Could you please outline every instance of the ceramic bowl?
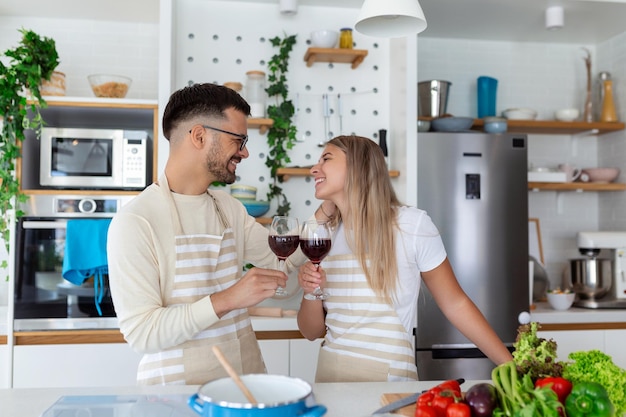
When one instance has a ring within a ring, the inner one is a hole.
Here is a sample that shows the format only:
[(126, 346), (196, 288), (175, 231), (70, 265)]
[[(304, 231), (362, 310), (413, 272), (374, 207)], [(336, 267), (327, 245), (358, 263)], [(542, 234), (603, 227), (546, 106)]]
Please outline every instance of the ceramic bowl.
[(268, 212), (270, 205), (268, 201), (255, 200), (243, 199), (239, 199), (245, 207), (249, 215), (255, 217), (259, 217), (263, 215)]
[(503, 133), (507, 131), (507, 121), (505, 118), (495, 117), (484, 117), (484, 131), (488, 133)]
[(124, 98), (128, 91), (132, 81), (132, 79), (128, 77), (118, 75), (106, 74), (93, 74), (88, 76), (88, 79), (93, 92), (96, 97), (111, 98)]
[(443, 117), (439, 118), (432, 119), (431, 126), (434, 131), (451, 132), (455, 132), (466, 131), (470, 129), (474, 122), (474, 119), (470, 117)]
[(431, 122), (428, 120), (418, 120), (418, 132), (427, 132), (429, 131), (431, 126)]
[(329, 30), (319, 30), (311, 32), (311, 46), (322, 48), (334, 48), (337, 43), (339, 34), (337, 31)]
[(619, 175), (621, 169), (615, 168), (586, 168), (581, 171), (580, 179), (585, 182), (608, 183), (614, 181)]
[(537, 117), (537, 113), (535, 110), (527, 108), (511, 108), (503, 111), (503, 115), (506, 119), (513, 120), (533, 120)]
[(246, 185), (236, 184), (230, 186), (230, 193), (234, 198), (256, 200), (257, 191), (257, 187)]
[(577, 119), (579, 115), (579, 110), (574, 108), (568, 108), (566, 109), (561, 109), (556, 111), (555, 114), (555, 119), (561, 121), (569, 121), (569, 122), (573, 121)]
[(575, 293), (571, 292), (566, 293), (562, 292), (557, 293), (555, 292), (548, 292), (547, 295), (548, 302), (554, 310), (565, 310), (569, 309), (572, 305), (575, 299)]

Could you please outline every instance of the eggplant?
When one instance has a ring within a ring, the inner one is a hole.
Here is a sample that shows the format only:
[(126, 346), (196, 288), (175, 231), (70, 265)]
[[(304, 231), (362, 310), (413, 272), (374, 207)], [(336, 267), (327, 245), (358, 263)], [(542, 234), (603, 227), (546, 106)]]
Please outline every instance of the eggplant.
[(470, 387), (465, 394), (465, 400), (470, 408), (472, 417), (491, 417), (493, 412), (498, 407), (498, 401), (495, 387), (489, 383), (479, 383)]

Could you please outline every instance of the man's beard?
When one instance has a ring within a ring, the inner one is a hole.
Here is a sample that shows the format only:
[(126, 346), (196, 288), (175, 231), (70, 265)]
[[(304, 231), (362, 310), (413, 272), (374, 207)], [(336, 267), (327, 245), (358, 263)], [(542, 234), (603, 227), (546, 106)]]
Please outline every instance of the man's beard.
[(228, 160), (226, 168), (223, 165), (223, 161), (218, 157), (221, 155), (213, 155), (216, 157), (207, 159), (207, 170), (215, 177), (215, 181), (227, 184), (231, 184), (235, 182), (236, 178), (236, 174), (232, 173), (227, 169), (230, 164), (231, 159)]

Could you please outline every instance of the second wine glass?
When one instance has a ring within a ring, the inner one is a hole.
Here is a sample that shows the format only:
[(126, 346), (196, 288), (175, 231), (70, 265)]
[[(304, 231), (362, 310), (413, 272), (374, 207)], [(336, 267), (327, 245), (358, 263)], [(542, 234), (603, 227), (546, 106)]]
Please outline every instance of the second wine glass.
[[(274, 216), (270, 227), (268, 240), (270, 248), (277, 256), (279, 260), (280, 270), (284, 272), (284, 262), (288, 256), (294, 253), (298, 246), (299, 240), (299, 223), (297, 218), (288, 216)], [(276, 295), (280, 296), (284, 296), (288, 295), (287, 291), (281, 287), (276, 288)]]
[[(302, 251), (318, 269), (321, 262), (331, 250), (331, 229), (328, 222), (322, 222), (314, 220), (304, 221), (301, 229), (300, 238), (300, 246)], [(329, 295), (318, 286), (312, 293), (306, 294), (303, 297), (308, 300), (326, 300)]]

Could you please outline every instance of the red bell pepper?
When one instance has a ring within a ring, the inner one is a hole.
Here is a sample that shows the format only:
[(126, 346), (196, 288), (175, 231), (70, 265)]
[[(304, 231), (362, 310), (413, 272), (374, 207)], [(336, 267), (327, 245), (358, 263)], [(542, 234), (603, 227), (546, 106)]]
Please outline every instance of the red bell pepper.
[(435, 410), (437, 417), (446, 417), (446, 412), (447, 408), (461, 398), (460, 394), (450, 389), (444, 389), (437, 394), (435, 394), (432, 400), (432, 406)]
[(569, 381), (561, 377), (547, 377), (539, 379), (535, 382), (535, 387), (550, 387), (557, 395), (558, 399), (561, 404), (565, 404), (565, 400), (572, 390), (572, 383)]

